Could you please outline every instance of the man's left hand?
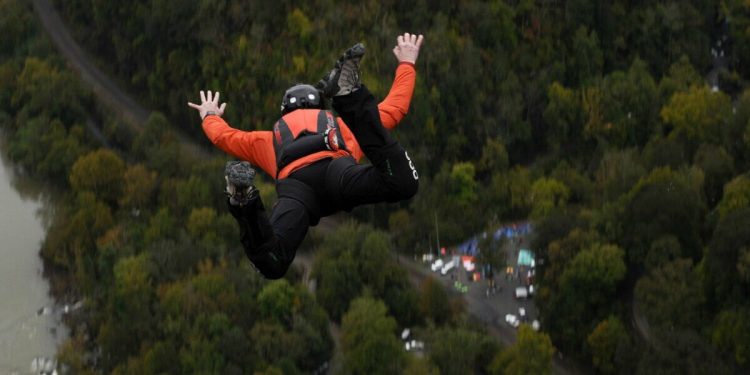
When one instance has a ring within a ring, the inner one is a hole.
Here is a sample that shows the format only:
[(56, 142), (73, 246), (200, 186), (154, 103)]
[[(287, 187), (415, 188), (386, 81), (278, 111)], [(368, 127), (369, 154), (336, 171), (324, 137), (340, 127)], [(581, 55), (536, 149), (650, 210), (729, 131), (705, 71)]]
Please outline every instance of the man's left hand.
[(202, 89), (200, 95), (202, 101), (200, 105), (188, 101), (188, 106), (195, 109), (199, 111), (199, 114), (202, 120), (208, 115), (214, 114), (220, 116), (222, 116), (227, 103), (226, 102), (219, 105), (219, 101), (220, 93), (217, 91), (214, 96), (212, 91), (208, 90), (206, 95)]
[(393, 52), (399, 62), (405, 62), (415, 64), (417, 60), (420, 48), (423, 41), (423, 35), (419, 35), (407, 33), (397, 36), (397, 45), (394, 47)]

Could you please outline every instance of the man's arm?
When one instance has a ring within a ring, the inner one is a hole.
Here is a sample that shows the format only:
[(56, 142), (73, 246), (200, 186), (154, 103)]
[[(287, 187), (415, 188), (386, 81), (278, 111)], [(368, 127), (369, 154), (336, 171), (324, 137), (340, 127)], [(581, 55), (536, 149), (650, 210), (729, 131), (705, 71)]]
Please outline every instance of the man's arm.
[(423, 41), (423, 35), (415, 35), (407, 33), (397, 36), (397, 45), (394, 47), (393, 52), (399, 62), (393, 84), (387, 96), (378, 106), (382, 123), (385, 128), (392, 129), (396, 127), (405, 116), (408, 111), (415, 86), (416, 76), (415, 64), (419, 54), (419, 50)]
[(271, 176), (275, 176), (276, 170), (275, 154), (273, 148), (273, 136), (271, 131), (255, 131), (249, 132), (231, 128), (222, 117), (227, 103), (219, 104), (219, 92), (215, 92), (215, 97), (210, 90), (206, 96), (202, 90), (200, 93), (202, 101), (200, 105), (188, 102), (188, 106), (197, 110), (202, 120), (202, 128), (208, 139), (219, 149), (239, 159), (248, 161), (263, 170)]

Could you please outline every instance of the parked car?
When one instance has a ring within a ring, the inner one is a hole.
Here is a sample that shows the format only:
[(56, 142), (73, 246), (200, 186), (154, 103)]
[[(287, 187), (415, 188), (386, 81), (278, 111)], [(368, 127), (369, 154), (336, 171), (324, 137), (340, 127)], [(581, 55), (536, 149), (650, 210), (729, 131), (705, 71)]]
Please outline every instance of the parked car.
[(526, 287), (520, 286), (522, 287), (517, 287), (514, 292), (514, 297), (518, 299), (525, 298), (529, 297), (528, 296), (528, 292)]
[(455, 260), (451, 260), (453, 261), (448, 262), (442, 267), (441, 272), (442, 275), (445, 275), (452, 269), (456, 266), (456, 264)]
[(507, 323), (513, 327), (516, 328), (520, 325), (520, 322), (517, 317), (513, 314), (507, 314), (505, 317), (506, 323)]
[(431, 266), (432, 271), (435, 272), (441, 270), (444, 264), (443, 260), (441, 259), (437, 259)]

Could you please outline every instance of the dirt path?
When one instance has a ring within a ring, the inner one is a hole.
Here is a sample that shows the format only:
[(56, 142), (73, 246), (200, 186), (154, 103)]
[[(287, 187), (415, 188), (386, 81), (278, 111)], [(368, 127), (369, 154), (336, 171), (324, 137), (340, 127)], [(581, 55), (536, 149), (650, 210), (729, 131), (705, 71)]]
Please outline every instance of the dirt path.
[[(59, 51), (66, 59), (70, 67), (80, 75), (82, 81), (90, 87), (98, 99), (108, 108), (118, 115), (136, 132), (140, 132), (143, 128), (150, 115), (151, 111), (138, 103), (135, 99), (122, 90), (115, 82), (98, 68), (72, 36), (49, 0), (32, 0), (33, 7), (43, 27)], [(185, 152), (202, 157), (206, 157), (210, 154), (206, 149), (200, 146), (181, 132), (175, 131)]]

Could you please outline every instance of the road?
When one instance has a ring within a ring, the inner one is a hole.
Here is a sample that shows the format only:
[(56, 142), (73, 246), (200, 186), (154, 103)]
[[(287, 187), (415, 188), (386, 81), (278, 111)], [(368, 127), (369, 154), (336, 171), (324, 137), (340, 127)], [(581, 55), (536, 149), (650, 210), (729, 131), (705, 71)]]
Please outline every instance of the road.
[[(143, 128), (150, 115), (151, 111), (138, 103), (135, 99), (124, 91), (108, 76), (95, 65), (78, 43), (74, 39), (49, 0), (32, 0), (33, 7), (44, 29), (48, 34), (60, 53), (65, 57), (69, 65), (92, 90), (101, 103), (118, 115), (133, 130), (140, 132)], [(175, 131), (184, 152), (200, 157), (208, 157), (208, 151), (189, 138), (183, 132)], [(93, 130), (96, 137), (96, 130)]]
[[(394, 253), (394, 257), (398, 263), (406, 269), (414, 286), (418, 288), (427, 277), (433, 277), (441, 283), (449, 294), (463, 299), (468, 314), (486, 327), (487, 332), (497, 339), (505, 346), (509, 346), (515, 343), (517, 330), (505, 323), (504, 318), (507, 313), (518, 314), (518, 307), (524, 307), (529, 315), (529, 321), (537, 318), (537, 312), (532, 300), (516, 300), (512, 294), (515, 287), (521, 285), (520, 280), (497, 277), (496, 284), (499, 290), (495, 295), (486, 296), (486, 282), (468, 282), (465, 277), (457, 276), (456, 278), (468, 286), (468, 292), (461, 294), (453, 286), (454, 281), (449, 275), (443, 276), (430, 270), (429, 265)], [(315, 288), (315, 280), (311, 278), (310, 273), (312, 269), (314, 254), (309, 251), (300, 251), (294, 261), (294, 266), (299, 267), (303, 275), (302, 280), (312, 293)], [(584, 372), (574, 365), (556, 355), (553, 362), (553, 373), (565, 375), (570, 374), (578, 374)], [(335, 229), (342, 216), (338, 215), (328, 218), (313, 230), (328, 233)], [(510, 243), (504, 249), (510, 255), (508, 259), (512, 259), (521, 245)], [(332, 334), (339, 333), (332, 324), (331, 329)], [(336, 352), (339, 353), (338, 342), (338, 337), (334, 336), (337, 346)], [(331, 366), (337, 365), (336, 354)]]
[[(421, 284), (426, 277), (432, 277), (440, 281), (443, 286), (453, 295), (459, 295), (463, 298), (467, 312), (485, 326), (488, 333), (499, 340), (504, 346), (515, 344), (517, 331), (505, 323), (505, 315), (509, 313), (518, 314), (518, 307), (524, 307), (529, 315), (530, 321), (538, 316), (532, 300), (517, 300), (512, 295), (513, 291), (520, 283), (516, 280), (511, 280), (500, 277), (496, 277), (496, 284), (500, 289), (495, 295), (486, 296), (486, 282), (467, 282), (465, 277), (463, 283), (468, 285), (468, 293), (461, 294), (453, 287), (454, 280), (449, 276), (442, 276), (429, 270), (429, 265), (400, 256), (399, 260), (402, 265), (407, 268), (412, 276), (412, 281), (417, 285)], [(583, 373), (573, 364), (572, 364), (556, 355), (553, 362), (553, 373), (562, 375)]]

